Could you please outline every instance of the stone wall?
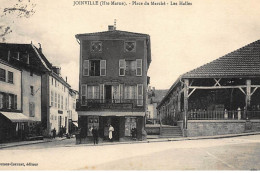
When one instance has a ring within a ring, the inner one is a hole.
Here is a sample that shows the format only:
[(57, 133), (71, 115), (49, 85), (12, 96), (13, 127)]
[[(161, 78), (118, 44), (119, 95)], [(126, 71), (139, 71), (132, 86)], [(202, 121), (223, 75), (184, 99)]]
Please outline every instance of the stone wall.
[[(187, 135), (188, 137), (199, 136), (212, 136), (216, 135), (235, 134), (243, 133), (247, 132), (246, 129), (246, 120), (190, 120), (188, 121), (187, 130)], [(253, 131), (260, 131), (260, 120), (251, 120), (250, 122), (251, 126), (249, 130), (252, 132)], [(182, 126), (183, 122), (182, 121), (178, 121), (178, 126), (181, 127), (181, 128), (183, 132)]]

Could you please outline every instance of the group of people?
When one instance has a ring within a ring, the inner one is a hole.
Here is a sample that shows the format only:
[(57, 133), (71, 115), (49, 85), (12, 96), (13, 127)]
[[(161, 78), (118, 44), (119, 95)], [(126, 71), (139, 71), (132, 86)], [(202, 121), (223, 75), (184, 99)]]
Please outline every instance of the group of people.
[[(98, 144), (99, 131), (97, 127), (92, 126), (90, 129), (91, 133), (92, 131), (94, 145), (97, 144)], [(114, 140), (113, 139), (113, 135), (114, 129), (112, 125), (109, 125), (109, 136), (108, 136), (110, 141)]]
[[(63, 137), (64, 134), (66, 134), (66, 128), (62, 126), (61, 127), (59, 133), (59, 137)], [(55, 140), (56, 134), (56, 130), (55, 127), (52, 131), (52, 138), (54, 138)]]

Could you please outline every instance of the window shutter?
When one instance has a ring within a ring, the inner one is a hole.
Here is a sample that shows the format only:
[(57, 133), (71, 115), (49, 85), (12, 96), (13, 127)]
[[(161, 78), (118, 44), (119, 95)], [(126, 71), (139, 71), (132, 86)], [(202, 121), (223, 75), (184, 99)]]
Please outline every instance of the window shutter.
[(83, 67), (83, 76), (89, 76), (89, 60), (84, 60)]
[(119, 84), (120, 90), (120, 100), (122, 104), (124, 90), (124, 85), (123, 84)]
[(106, 60), (101, 60), (100, 63), (100, 76), (106, 76)]
[(100, 103), (103, 103), (104, 97), (104, 84), (100, 84), (100, 101), (101, 99)]
[(125, 76), (125, 72), (126, 64), (124, 59), (120, 59), (119, 62), (119, 76)]
[(81, 90), (81, 101), (82, 105), (85, 105), (86, 104), (87, 92), (87, 85), (83, 84), (82, 83)]
[(137, 66), (136, 71), (136, 76), (142, 76), (142, 59), (137, 59), (136, 62)]
[(138, 84), (137, 87), (137, 97), (138, 101), (137, 99), (137, 105), (139, 106), (143, 106), (143, 85), (142, 84)]

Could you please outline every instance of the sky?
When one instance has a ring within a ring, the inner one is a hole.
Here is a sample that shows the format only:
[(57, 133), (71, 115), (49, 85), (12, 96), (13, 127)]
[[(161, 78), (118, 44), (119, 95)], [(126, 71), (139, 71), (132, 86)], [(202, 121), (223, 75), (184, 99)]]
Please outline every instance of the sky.
[[(61, 67), (61, 72), (63, 77), (68, 76), (68, 81), (72, 88), (78, 90), (79, 70), (79, 45), (75, 39), (75, 35), (81, 33), (88, 33), (106, 31), (108, 25), (114, 25), (114, 19), (118, 20), (115, 27), (119, 30), (149, 34), (151, 38), (152, 61), (148, 73), (151, 78), (150, 85), (158, 89), (169, 89), (175, 80), (182, 74), (209, 62), (250, 43), (260, 39), (260, 3), (256, 0), (189, 0), (193, 4), (189, 6), (133, 6), (128, 4), (127, 6), (99, 6), (83, 5), (73, 6), (74, 0), (31, 0), (35, 5), (35, 14), (29, 18), (17, 18), (12, 15), (8, 15), (0, 20), (0, 25), (6, 23), (11, 25), (13, 32), (6, 37), (6, 42), (15, 43), (32, 43), (38, 47), (40, 42), (45, 55), (52, 64)], [(0, 0), (0, 10), (2, 11), (4, 7), (10, 7), (19, 0)], [(115, 0), (119, 2), (133, 2), (128, 0)], [(140, 0), (137, 2), (143, 2), (146, 0)]]

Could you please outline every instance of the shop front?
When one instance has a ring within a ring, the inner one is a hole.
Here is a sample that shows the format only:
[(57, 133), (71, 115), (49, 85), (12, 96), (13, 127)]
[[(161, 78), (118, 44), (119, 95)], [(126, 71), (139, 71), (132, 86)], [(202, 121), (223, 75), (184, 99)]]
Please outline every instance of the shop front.
[[(121, 115), (110, 115), (106, 116), (98, 115), (91, 115), (85, 116), (81, 115), (80, 117), (79, 115), (79, 127), (80, 131), (76, 141), (79, 143), (87, 143), (93, 141), (92, 131), (92, 128), (96, 128), (98, 129), (99, 137), (99, 142), (119, 141), (119, 142), (123, 141), (138, 140), (142, 140), (142, 132), (144, 128), (144, 116)], [(110, 124), (114, 129), (112, 133), (112, 140), (109, 139), (109, 128)]]

